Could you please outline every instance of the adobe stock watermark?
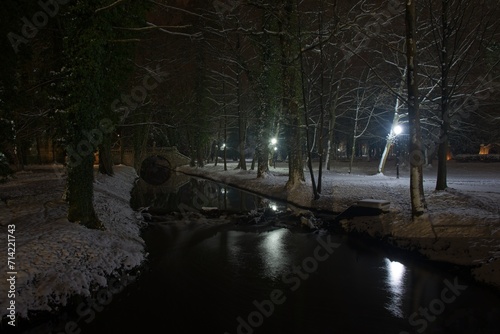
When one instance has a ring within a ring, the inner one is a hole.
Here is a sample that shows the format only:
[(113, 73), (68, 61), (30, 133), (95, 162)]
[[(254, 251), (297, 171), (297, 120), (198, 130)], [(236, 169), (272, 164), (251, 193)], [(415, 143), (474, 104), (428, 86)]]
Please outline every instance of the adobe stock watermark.
[(179, 204), (178, 208), (180, 212), (183, 217), (188, 217), (187, 212), (198, 213), (206, 206), (210, 205), (211, 200), (217, 199), (219, 190), (216, 185), (210, 182), (204, 182), (203, 189), (196, 187), (193, 189), (192, 206), (184, 203)]
[(372, 39), (380, 34), (382, 27), (388, 25), (391, 18), (402, 13), (403, 5), (401, 1), (397, 0), (389, 0), (387, 4), (386, 10), (372, 14), (372, 17), (368, 21), (349, 42), (340, 47), (344, 55), (344, 60), (349, 61), (354, 54), (369, 49), (369, 45)]
[[(418, 311), (411, 314), (409, 318), (409, 323), (412, 327), (416, 327), (416, 332), (420, 333), (424, 333), (430, 323), (435, 321), (446, 309), (446, 305), (454, 302), (468, 286), (459, 284), (457, 276), (455, 277), (453, 283), (446, 279), (444, 281), (445, 288), (443, 288), (439, 297), (432, 300), (427, 307), (419, 307)], [(410, 334), (408, 331), (401, 331), (400, 334)]]
[(132, 88), (128, 94), (121, 94), (120, 98), (114, 100), (111, 104), (111, 111), (118, 113), (123, 113), (119, 121), (120, 125), (124, 123), (130, 112), (135, 110), (144, 103), (150, 92), (156, 89), (159, 85), (161, 83), (165, 81), (169, 74), (163, 71), (158, 63), (155, 70), (147, 68), (146, 69), (149, 74), (143, 77), (142, 83)]
[(124, 288), (135, 281), (135, 276), (130, 276), (125, 274), (118, 278), (112, 278), (107, 286), (102, 288), (97, 291), (94, 297), (88, 298), (77, 305), (76, 312), (78, 318), (75, 320), (71, 320), (65, 323), (63, 331), (57, 332), (57, 334), (79, 334), (82, 332), (81, 325), (90, 323), (95, 319), (97, 314), (103, 311), (105, 307), (111, 303), (115, 295), (126, 289)]
[[(311, 274), (317, 271), (320, 263), (326, 261), (341, 244), (333, 242), (329, 234), (324, 241), (321, 237), (317, 239), (319, 244), (313, 251), (313, 255), (304, 259), (300, 265), (293, 266), (290, 270), (282, 275), (281, 279), (284, 284), (289, 285), (289, 290), (293, 292), (300, 288), (302, 282), (308, 279)], [(260, 301), (254, 300), (252, 304), (256, 310), (251, 312), (245, 317), (240, 316), (236, 318), (237, 323), (236, 334), (252, 334), (255, 329), (263, 325), (265, 320), (273, 315), (277, 307), (285, 303), (287, 299), (286, 292), (280, 289), (275, 289), (270, 292), (269, 298)], [(231, 334), (227, 332), (223, 334)]]
[(59, 14), (60, 9), (60, 5), (67, 5), (72, 0), (39, 0), (38, 4), (41, 9), (34, 14), (30, 20), (26, 16), (21, 18), (23, 25), (21, 29), (21, 35), (11, 32), (6, 35), (16, 53), (18, 53), (21, 44), (28, 44), (30, 39), (34, 39), (40, 30), (48, 24), (49, 20)]
[[(120, 98), (115, 100), (111, 103), (111, 111), (118, 113), (122, 113), (118, 124), (123, 124), (130, 112), (138, 108), (146, 99), (150, 92), (158, 87), (165, 79), (169, 74), (162, 71), (158, 64), (156, 70), (147, 69), (150, 74), (144, 77), (141, 84), (132, 88), (129, 95), (122, 94)], [(68, 166), (73, 167), (77, 166), (82, 162), (83, 158), (93, 154), (97, 150), (99, 145), (103, 143), (104, 135), (111, 134), (115, 129), (115, 124), (109, 118), (105, 118), (99, 121), (98, 127), (89, 131), (81, 131), (86, 138), (77, 143), (76, 146), (69, 145), (65, 148), (68, 156)], [(54, 171), (62, 175), (62, 173), (58, 172), (54, 166)]]
[(230, 13), (235, 9), (240, 6), (243, 2), (242, 0), (216, 0), (212, 3), (218, 15), (221, 16), (227, 13)]

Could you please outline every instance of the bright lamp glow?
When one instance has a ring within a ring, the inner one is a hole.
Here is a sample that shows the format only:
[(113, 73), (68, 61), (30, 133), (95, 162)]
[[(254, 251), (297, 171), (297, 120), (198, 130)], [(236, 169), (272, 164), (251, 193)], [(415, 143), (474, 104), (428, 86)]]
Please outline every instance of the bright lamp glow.
[(402, 133), (403, 129), (400, 125), (396, 125), (393, 130), (396, 136), (397, 135), (398, 135)]
[(271, 140), (271, 144), (274, 145), (278, 144), (277, 143), (277, 139), (276, 138), (272, 138)]

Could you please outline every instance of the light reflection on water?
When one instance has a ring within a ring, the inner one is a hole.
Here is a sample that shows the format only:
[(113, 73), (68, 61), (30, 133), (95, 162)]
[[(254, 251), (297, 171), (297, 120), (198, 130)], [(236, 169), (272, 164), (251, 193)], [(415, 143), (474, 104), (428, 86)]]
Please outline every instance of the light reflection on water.
[(400, 318), (404, 318), (403, 305), (403, 298), (405, 294), (405, 279), (406, 267), (402, 264), (398, 262), (389, 260), (388, 258), (385, 258), (385, 268), (387, 271), (386, 278), (385, 282), (389, 290), (390, 294), (390, 301), (386, 305), (386, 309), (390, 312), (395, 316)]
[(281, 276), (282, 272), (286, 269), (288, 262), (288, 258), (285, 247), (287, 234), (292, 232), (286, 229), (279, 229), (273, 231), (267, 232), (264, 238), (260, 242), (259, 247), (259, 251), (264, 264), (265, 275), (271, 278), (276, 279)]
[(242, 261), (243, 259), (241, 247), (239, 243), (240, 237), (244, 237), (245, 233), (235, 231), (228, 235), (227, 243), (228, 255), (228, 261), (233, 265), (231, 266), (237, 270), (242, 266)]

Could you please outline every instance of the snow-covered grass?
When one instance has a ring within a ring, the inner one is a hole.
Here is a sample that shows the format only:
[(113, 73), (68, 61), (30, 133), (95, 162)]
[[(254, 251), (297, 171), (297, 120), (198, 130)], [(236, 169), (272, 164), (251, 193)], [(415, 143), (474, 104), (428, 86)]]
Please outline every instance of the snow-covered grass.
[[(222, 163), (207, 165), (203, 168), (179, 167), (178, 172), (204, 177), (264, 195), (287, 201), (304, 208), (330, 211), (334, 214), (338, 214), (362, 199), (377, 199), (390, 201), (390, 211), (378, 217), (358, 217), (340, 220), (341, 226), (347, 231), (354, 231), (368, 234), (402, 248), (417, 250), (432, 260), (443, 261), (472, 267), (472, 273), (477, 280), (500, 287), (500, 163), (485, 163), (481, 162), (465, 163), (450, 161), (448, 165), (448, 190), (435, 192), (436, 169), (428, 165), (424, 171), (424, 188), (429, 214), (412, 221), (409, 187), (408, 167), (400, 167), (400, 177), (396, 178), (396, 166), (389, 161), (384, 175), (376, 173), (378, 161), (356, 161), (351, 174), (347, 162), (336, 162), (331, 171), (323, 171), (322, 182), (322, 193), (320, 199), (313, 201), (311, 182), (309, 171), (305, 170), (306, 182), (290, 191), (286, 190), (288, 167), (283, 163), (278, 163), (276, 168), (270, 166), (270, 174), (263, 178), (257, 180), (255, 171), (236, 169), (236, 163), (229, 162), (225, 171)], [(317, 182), (318, 169), (316, 165), (314, 174)]]
[[(449, 191), (435, 192), (435, 168), (426, 168), (424, 185), (429, 211), (427, 216), (416, 221), (411, 221), (408, 171), (402, 166), (400, 179), (396, 178), (394, 165), (389, 165), (385, 176), (375, 174), (377, 162), (357, 162), (349, 175), (347, 163), (337, 162), (331, 171), (324, 171), (322, 196), (319, 200), (313, 200), (309, 176), (306, 170), (306, 182), (287, 192), (285, 187), (288, 169), (284, 163), (278, 164), (266, 178), (256, 179), (256, 172), (238, 170), (235, 163), (228, 164), (228, 170), (224, 172), (222, 162), (216, 168), (212, 164), (202, 168), (180, 167), (179, 172), (205, 177), (270, 197), (285, 200), (308, 209), (330, 210), (333, 215), (344, 210), (361, 199), (370, 198), (390, 201), (390, 212), (375, 219), (364, 217), (341, 220), (345, 231), (359, 231), (384, 240), (403, 248), (417, 249), (431, 259), (475, 266), (472, 273), (478, 280), (500, 287), (500, 163), (449, 163)], [(111, 280), (139, 267), (146, 258), (145, 245), (140, 235), (142, 220), (129, 206), (130, 192), (137, 175), (133, 167), (115, 166), (115, 177), (96, 175), (95, 188), (95, 206), (99, 217), (105, 226), (107, 231), (91, 230), (66, 220), (67, 204), (62, 198), (66, 178), (60, 176), (61, 166), (33, 166), (26, 172), (19, 172), (8, 182), (0, 185), (0, 239), (4, 241), (1, 252), (7, 255), (7, 225), (15, 225), (16, 312), (18, 317), (26, 318), (33, 312), (54, 310), (67, 304), (71, 297), (77, 295), (89, 296), (101, 287), (107, 286)], [(9, 300), (3, 296), (0, 300), (0, 316), (5, 317)], [(7, 279), (0, 279), (0, 291), (3, 295), (9, 288)], [(4, 275), (8, 270), (2, 264)]]
[[(67, 205), (63, 198), (65, 179), (61, 174), (61, 167), (33, 166), (25, 172), (16, 173), (13, 180), (0, 185), (0, 215), (1, 221), (0, 239), (4, 241), (2, 248), (3, 255), (7, 254), (7, 225), (15, 225), (15, 251), (16, 291), (15, 304), (18, 317), (29, 318), (30, 312), (43, 311), (51, 311), (67, 304), (71, 297), (77, 295), (88, 296), (98, 288), (107, 286), (109, 280), (114, 278), (140, 266), (145, 258), (145, 244), (140, 235), (142, 221), (130, 207), (129, 202), (131, 189), (137, 174), (133, 168), (125, 166), (115, 166), (115, 177), (96, 175), (94, 201), (97, 214), (105, 227), (105, 231), (92, 230), (66, 220)], [(0, 314), (2, 318), (7, 314), (8, 299), (3, 296), (0, 300)], [(8, 290), (7, 279), (0, 279), (0, 290), (3, 294)]]

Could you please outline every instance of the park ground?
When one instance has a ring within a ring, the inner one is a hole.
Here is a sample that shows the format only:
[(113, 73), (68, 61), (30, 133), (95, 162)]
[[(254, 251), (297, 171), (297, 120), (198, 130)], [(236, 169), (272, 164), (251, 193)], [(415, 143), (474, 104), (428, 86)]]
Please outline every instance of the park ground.
[[(404, 165), (400, 169), (400, 177), (396, 178), (395, 164), (389, 160), (385, 175), (376, 175), (377, 161), (356, 161), (350, 174), (347, 162), (336, 162), (331, 171), (324, 171), (321, 198), (313, 201), (309, 175), (306, 170), (306, 182), (290, 193), (285, 191), (288, 169), (286, 164), (278, 163), (265, 178), (257, 179), (255, 172), (236, 169), (236, 163), (230, 162), (225, 170), (222, 161), (216, 166), (209, 164), (202, 168), (179, 167), (177, 172), (204, 177), (231, 185), (269, 197), (286, 201), (302, 210), (319, 210), (330, 212), (334, 216), (360, 200), (368, 198), (390, 201), (390, 211), (376, 218), (358, 217), (340, 220), (339, 224), (347, 231), (364, 233), (374, 238), (384, 240), (398, 247), (415, 250), (432, 260), (470, 266), (475, 280), (500, 288), (500, 163), (467, 163), (449, 162), (448, 191), (434, 192), (436, 168), (425, 167), (424, 185), (429, 214), (421, 219), (412, 221), (410, 211), (408, 170)], [(114, 177), (96, 174), (94, 201), (97, 213), (106, 228), (104, 231), (91, 230), (67, 220), (67, 205), (64, 199), (65, 178), (63, 165), (49, 166), (31, 166), (11, 177), (7, 182), (0, 184), (0, 239), (5, 240), (11, 232), (15, 236), (16, 306), (16, 321), (22, 322), (38, 312), (52, 312), (68, 304), (74, 295), (90, 296), (114, 279), (125, 285), (132, 280), (147, 257), (145, 244), (141, 236), (141, 229), (146, 226), (141, 215), (130, 208), (130, 193), (138, 175), (133, 168), (117, 164)], [(0, 318), (7, 320), (9, 299), (0, 297)], [(3, 296), (9, 288), (7, 279), (0, 279), (0, 290)], [(6, 260), (7, 242), (2, 247), (2, 261)], [(9, 225), (15, 225), (15, 231), (9, 231)]]

